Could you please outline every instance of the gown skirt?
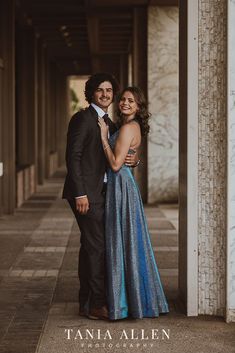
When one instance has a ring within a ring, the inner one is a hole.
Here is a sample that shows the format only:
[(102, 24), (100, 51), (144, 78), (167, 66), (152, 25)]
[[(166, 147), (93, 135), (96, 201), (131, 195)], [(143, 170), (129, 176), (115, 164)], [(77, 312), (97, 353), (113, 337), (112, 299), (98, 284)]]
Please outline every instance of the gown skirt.
[[(169, 311), (167, 301), (163, 289), (152, 247), (140, 193), (130, 167), (123, 165), (118, 172), (113, 172), (110, 168), (108, 171), (108, 178), (106, 196), (105, 219), (106, 249), (107, 289), (109, 316), (111, 320), (123, 319), (129, 317), (135, 318), (154, 317), (158, 317), (160, 313), (166, 313)], [(109, 140), (110, 146), (114, 148), (118, 132), (116, 132)]]

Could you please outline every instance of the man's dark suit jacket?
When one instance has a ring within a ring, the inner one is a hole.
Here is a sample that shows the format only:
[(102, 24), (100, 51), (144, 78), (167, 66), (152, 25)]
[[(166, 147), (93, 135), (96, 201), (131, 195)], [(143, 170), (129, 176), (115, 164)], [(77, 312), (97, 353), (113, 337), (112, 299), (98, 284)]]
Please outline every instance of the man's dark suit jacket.
[[(98, 115), (95, 109), (91, 105), (87, 108), (77, 113), (71, 118), (68, 129), (67, 138), (66, 158), (67, 174), (62, 197), (68, 199), (72, 199), (78, 196), (87, 195), (90, 203), (99, 203), (103, 201), (102, 192), (104, 176), (107, 166), (106, 158), (103, 149), (101, 139), (100, 129), (98, 125)], [(116, 131), (115, 125), (109, 118), (109, 127), (110, 135)]]

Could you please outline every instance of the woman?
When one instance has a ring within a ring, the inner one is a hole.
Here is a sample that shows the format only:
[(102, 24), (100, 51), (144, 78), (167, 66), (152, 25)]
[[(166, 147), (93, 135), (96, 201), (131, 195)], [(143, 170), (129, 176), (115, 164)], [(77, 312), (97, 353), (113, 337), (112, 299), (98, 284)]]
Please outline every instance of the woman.
[(108, 173), (108, 179), (106, 199), (105, 229), (106, 237), (106, 252), (108, 279), (109, 318), (113, 320), (122, 319), (130, 316), (134, 318), (157, 317), (161, 313), (168, 313), (168, 307), (161, 283), (151, 244), (141, 198), (138, 187), (132, 174), (130, 167), (125, 166), (124, 161), (127, 153), (135, 150), (141, 145), (141, 136), (146, 135), (149, 131), (148, 119), (149, 115), (144, 95), (138, 87), (128, 87), (122, 92), (118, 104), (119, 130), (108, 139), (108, 128), (103, 119), (99, 118), (103, 148), (110, 166)]

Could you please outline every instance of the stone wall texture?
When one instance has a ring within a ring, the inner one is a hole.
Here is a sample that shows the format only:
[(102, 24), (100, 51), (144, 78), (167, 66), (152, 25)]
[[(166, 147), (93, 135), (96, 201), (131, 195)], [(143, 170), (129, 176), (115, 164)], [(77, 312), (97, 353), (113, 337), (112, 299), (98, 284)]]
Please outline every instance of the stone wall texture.
[(228, 260), (227, 275), (228, 279), (227, 302), (227, 321), (235, 321), (235, 0), (229, 0), (228, 16), (229, 14), (228, 23), (228, 31), (229, 35), (228, 42), (228, 93), (229, 100), (228, 121), (228, 192), (228, 238), (227, 242), (228, 254)]
[(226, 269), (226, 202), (227, 154), (227, 121), (227, 81), (226, 77), (227, 55), (227, 0), (199, 0), (199, 310), (200, 314), (225, 315)]
[(149, 108), (152, 115), (150, 124), (151, 128), (148, 141), (148, 203), (176, 201), (178, 198), (178, 63), (178, 25), (179, 13), (177, 7), (166, 7), (150, 6), (148, 10), (148, 90)]

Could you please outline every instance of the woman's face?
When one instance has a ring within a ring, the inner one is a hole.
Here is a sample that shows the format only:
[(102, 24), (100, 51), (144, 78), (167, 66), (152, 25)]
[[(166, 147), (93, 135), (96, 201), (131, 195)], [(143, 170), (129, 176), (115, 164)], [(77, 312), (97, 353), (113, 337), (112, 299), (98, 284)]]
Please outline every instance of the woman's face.
[(135, 115), (139, 108), (134, 96), (130, 91), (125, 91), (121, 97), (120, 101), (119, 102), (119, 108), (120, 112), (124, 115), (130, 116)]

